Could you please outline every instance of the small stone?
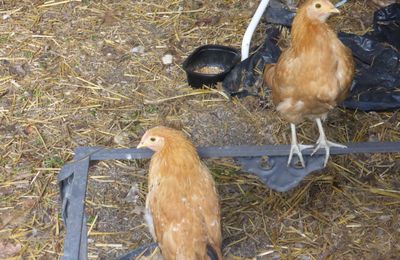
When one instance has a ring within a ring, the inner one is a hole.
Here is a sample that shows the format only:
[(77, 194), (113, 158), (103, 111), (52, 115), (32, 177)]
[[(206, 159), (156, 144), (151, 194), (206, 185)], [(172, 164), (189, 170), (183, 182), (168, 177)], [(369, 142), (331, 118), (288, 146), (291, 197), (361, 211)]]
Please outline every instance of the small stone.
[(32, 228), (32, 236), (35, 237), (38, 235), (38, 230), (36, 228)]
[(378, 219), (383, 222), (386, 222), (390, 220), (391, 218), (391, 216), (389, 215), (383, 215), (378, 218)]
[(108, 11), (107, 13), (106, 11), (103, 17), (103, 24), (106, 25), (111, 25), (115, 23), (117, 21), (119, 21), (117, 19), (112, 12)]
[(147, 170), (142, 169), (139, 169), (135, 172), (138, 174), (143, 176), (147, 174)]
[(35, 133), (35, 128), (31, 125), (27, 125), (23, 130), (23, 131), (26, 135), (30, 135), (34, 133)]
[(379, 138), (374, 134), (370, 134), (368, 137), (368, 142), (379, 142)]
[(121, 133), (114, 136), (114, 142), (119, 145), (124, 146), (128, 145), (129, 143), (129, 137), (127, 133)]
[(0, 187), (0, 196), (6, 196), (12, 194), (14, 190), (12, 188)]
[(279, 253), (277, 252), (273, 253), (271, 256), (272, 260), (281, 260), (281, 257)]
[(142, 54), (143, 54), (145, 50), (144, 46), (135, 46), (137, 47), (133, 47), (131, 50), (131, 52), (135, 54), (135, 53)]
[(9, 72), (14, 75), (16, 75), (20, 77), (24, 77), (27, 73), (23, 67), (24, 66), (18, 65), (14, 66), (10, 66), (9, 68)]
[(164, 65), (167, 65), (172, 64), (173, 60), (173, 56), (170, 54), (166, 54), (162, 57), (162, 61)]
[(384, 230), (379, 228), (378, 230), (377, 228), (376, 234), (377, 236), (381, 237), (385, 235), (385, 231)]
[(138, 205), (132, 210), (132, 214), (133, 213), (137, 215), (140, 215), (145, 212), (145, 208), (142, 206), (138, 206)]
[(16, 255), (20, 252), (22, 248), (21, 244), (15, 244), (10, 242), (6, 242), (6, 240), (2, 240), (4, 239), (0, 240), (0, 259), (10, 258)]
[(127, 202), (136, 203), (139, 198), (140, 191), (139, 190), (137, 182), (134, 186), (132, 186), (127, 195), (125, 198), (126, 203)]

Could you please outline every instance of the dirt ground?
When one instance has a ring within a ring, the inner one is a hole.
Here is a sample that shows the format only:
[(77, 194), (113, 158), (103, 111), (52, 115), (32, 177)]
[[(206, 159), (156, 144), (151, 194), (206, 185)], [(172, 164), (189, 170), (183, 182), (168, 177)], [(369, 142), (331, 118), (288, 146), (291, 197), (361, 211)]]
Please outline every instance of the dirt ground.
[[(0, 259), (59, 259), (62, 255), (65, 230), (61, 219), (57, 175), (63, 164), (72, 160), (76, 146), (134, 147), (148, 128), (161, 124), (181, 129), (189, 135), (197, 146), (289, 143), (289, 126), (268, 106), (253, 98), (227, 100), (218, 90), (193, 90), (188, 85), (181, 64), (194, 49), (203, 44), (215, 43), (240, 48), (242, 36), (259, 1), (222, 0), (208, 1), (159, 0), (141, 1), (46, 1), (7, 1), (0, 2)], [(400, 251), (400, 154), (365, 154), (332, 157), (326, 169), (310, 176), (296, 188), (286, 193), (273, 192), (253, 176), (245, 173), (230, 159), (206, 161), (216, 180), (221, 198), (224, 246), (224, 254), (233, 259), (251, 258), (270, 259), (399, 259)], [(151, 242), (142, 214), (146, 188), (147, 160), (139, 161), (99, 161), (91, 167), (87, 198), (87, 209), (89, 232), (89, 257), (96, 259), (113, 259), (132, 249)], [(400, 124), (396, 113), (369, 113), (339, 109), (331, 113), (325, 125), (328, 137), (339, 142), (383, 141), (400, 141)], [(330, 20), (335, 29), (362, 34), (370, 29), (373, 10), (366, 1), (350, 1), (339, 16)], [(316, 125), (305, 123), (298, 128), (299, 140), (304, 143), (314, 143), (318, 135)], [(256, 44), (264, 37), (262, 24), (253, 38)], [(162, 59), (167, 53), (173, 56), (172, 64), (164, 64)]]

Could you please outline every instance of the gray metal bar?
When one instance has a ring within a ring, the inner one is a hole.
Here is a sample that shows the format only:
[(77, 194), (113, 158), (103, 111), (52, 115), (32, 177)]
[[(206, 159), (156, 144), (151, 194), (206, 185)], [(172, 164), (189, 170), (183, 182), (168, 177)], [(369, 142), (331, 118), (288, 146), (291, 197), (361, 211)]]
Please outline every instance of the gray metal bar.
[(62, 183), (65, 189), (63, 201), (63, 216), (67, 230), (64, 242), (64, 253), (63, 260), (85, 260), (88, 258), (87, 245), (87, 231), (85, 211), (85, 200), (88, 177), (90, 158), (87, 154), (87, 148), (77, 148), (75, 151), (74, 163), (69, 167), (73, 174), (67, 179), (68, 183)]
[[(290, 145), (275, 145), (253, 146), (245, 146), (206, 147), (202, 147), (198, 148), (199, 155), (203, 158), (241, 157), (273, 156), (288, 156), (290, 149)], [(111, 160), (115, 159), (119, 160), (142, 159), (150, 158), (153, 152), (147, 149), (112, 149), (98, 147), (94, 148), (87, 148), (91, 153), (91, 160)], [(356, 153), (381, 153), (400, 152), (400, 142), (362, 142), (358, 143), (347, 143), (348, 148), (344, 149), (332, 147), (330, 151), (332, 155)], [(312, 149), (308, 149), (301, 152), (304, 155), (309, 155), (312, 153)], [(322, 155), (326, 152), (323, 150), (319, 150), (316, 154)]]

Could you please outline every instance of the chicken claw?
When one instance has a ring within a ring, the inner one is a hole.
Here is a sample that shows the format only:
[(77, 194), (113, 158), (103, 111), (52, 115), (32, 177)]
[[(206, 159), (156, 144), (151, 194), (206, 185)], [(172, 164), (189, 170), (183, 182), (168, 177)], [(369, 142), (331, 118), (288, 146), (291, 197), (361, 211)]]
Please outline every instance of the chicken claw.
[(295, 143), (292, 143), (291, 146), (288, 162), (288, 166), (290, 165), (293, 155), (294, 152), (298, 157), (300, 161), (303, 168), (305, 168), (305, 164), (301, 151), (307, 149), (314, 147), (311, 145), (303, 145)]
[(336, 147), (345, 149), (347, 146), (337, 143), (332, 142), (328, 140), (324, 132), (324, 128), (323, 130), (321, 119), (317, 118), (316, 120), (318, 127), (320, 135), (317, 141), (317, 145), (313, 151), (311, 155), (313, 155), (320, 149), (325, 149), (326, 154), (324, 163), (324, 167), (326, 167), (328, 160), (330, 156), (330, 147)]
[(291, 127), (291, 132), (292, 136), (291, 141), (291, 145), (289, 157), (288, 161), (288, 165), (289, 167), (294, 153), (295, 154), (298, 156), (298, 157), (300, 161), (303, 168), (305, 168), (305, 164), (301, 151), (305, 149), (311, 148), (314, 146), (310, 145), (304, 145), (298, 144), (297, 140), (295, 124), (291, 123), (290, 125)]

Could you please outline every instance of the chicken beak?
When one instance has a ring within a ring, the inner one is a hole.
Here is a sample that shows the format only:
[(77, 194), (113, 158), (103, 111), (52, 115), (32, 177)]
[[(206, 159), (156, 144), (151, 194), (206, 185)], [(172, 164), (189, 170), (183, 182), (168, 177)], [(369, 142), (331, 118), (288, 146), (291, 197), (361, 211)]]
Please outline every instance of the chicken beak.
[(142, 141), (138, 144), (137, 149), (144, 148), (145, 146), (144, 141), (143, 143)]
[(331, 8), (329, 12), (331, 13), (340, 14), (340, 13), (339, 9), (335, 8), (334, 6), (332, 9)]

